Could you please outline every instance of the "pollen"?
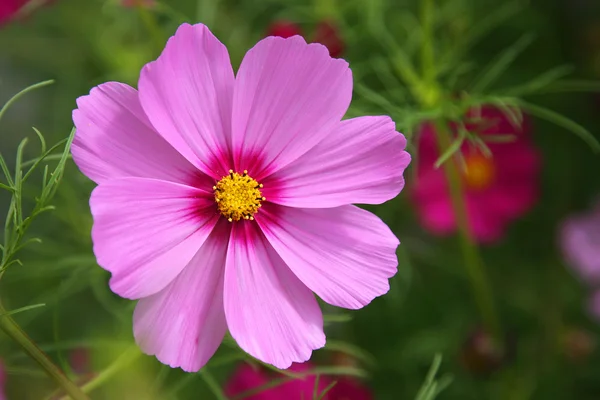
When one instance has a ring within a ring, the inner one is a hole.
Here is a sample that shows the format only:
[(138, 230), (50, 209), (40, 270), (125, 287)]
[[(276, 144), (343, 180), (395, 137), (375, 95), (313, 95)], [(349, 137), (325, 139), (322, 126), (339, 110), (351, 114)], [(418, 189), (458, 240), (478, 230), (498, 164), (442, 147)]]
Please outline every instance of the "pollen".
[(467, 187), (476, 190), (482, 190), (487, 188), (493, 184), (496, 173), (494, 162), (492, 159), (480, 154), (473, 154), (465, 157), (466, 164), (466, 168), (463, 173)]
[(248, 171), (244, 170), (242, 174), (229, 170), (229, 175), (223, 176), (213, 187), (215, 201), (220, 212), (229, 222), (244, 220), (254, 220), (254, 216), (258, 211), (261, 206), (261, 202), (267, 200), (262, 195), (261, 190), (264, 186), (248, 175)]

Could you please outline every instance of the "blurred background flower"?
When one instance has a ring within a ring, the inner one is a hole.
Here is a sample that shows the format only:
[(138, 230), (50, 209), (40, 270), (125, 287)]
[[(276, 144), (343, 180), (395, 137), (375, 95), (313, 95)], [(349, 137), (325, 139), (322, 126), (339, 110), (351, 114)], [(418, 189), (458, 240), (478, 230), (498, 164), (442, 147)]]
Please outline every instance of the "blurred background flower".
[[(529, 117), (513, 122), (506, 113), (496, 107), (486, 106), (481, 109), (470, 110), (463, 121), (451, 125), (455, 138), (464, 133), (475, 135), (483, 141), (484, 149), (469, 142), (462, 144), (459, 151), (462, 182), (470, 227), (475, 238), (481, 243), (491, 243), (499, 241), (505, 234), (510, 223), (524, 214), (532, 208), (539, 197), (541, 158), (532, 141)], [(419, 133), (417, 175), (412, 187), (412, 199), (422, 225), (428, 230), (437, 235), (447, 235), (456, 231), (457, 226), (451, 199), (443, 169), (436, 166), (436, 161), (440, 156), (438, 140), (436, 138), (436, 127), (431, 123), (426, 123)]]
[[(323, 306), (327, 345), (309, 361), (310, 377), (286, 387), (313, 385), (306, 398), (312, 400), (317, 373), (321, 390), (334, 381), (356, 383), (375, 399), (597, 400), (600, 396), (600, 354), (597, 350), (600, 327), (597, 221), (595, 202), (600, 191), (598, 144), (600, 128), (600, 2), (593, 0), (549, 0), (541, 2), (516, 0), (254, 0), (154, 0), (136, 8), (131, 0), (68, 0), (19, 3), (23, 10), (15, 15), (12, 0), (0, 0), (0, 104), (28, 85), (53, 78), (55, 84), (26, 93), (5, 111), (0, 122), (0, 152), (13, 179), (17, 160), (25, 162), (24, 174), (43, 147), (32, 127), (43, 133), (46, 149), (69, 136), (75, 99), (103, 81), (122, 81), (136, 87), (141, 67), (158, 56), (181, 22), (205, 22), (228, 49), (235, 71), (249, 48), (266, 35), (290, 36), (296, 33), (327, 46), (331, 55), (346, 59), (352, 68), (354, 87), (352, 106), (345, 118), (361, 115), (391, 115), (398, 131), (406, 135), (414, 164), (405, 174), (411, 195), (365, 208), (377, 214), (403, 242), (398, 251), (399, 271), (390, 281), (390, 291), (363, 310), (343, 311)], [(134, 305), (115, 296), (106, 286), (110, 276), (99, 268), (93, 254), (88, 198), (93, 187), (68, 160), (52, 205), (56, 210), (37, 216), (21, 239), (41, 238), (43, 243), (31, 242), (11, 258), (21, 260), (0, 273), (0, 303), (36, 344), (94, 400), (134, 399), (141, 400), (236, 399), (229, 392), (241, 369), (256, 365), (227, 337), (207, 367), (196, 374), (187, 374), (135, 351), (130, 320)], [(5, 390), (9, 400), (65, 399), (55, 383), (9, 338), (0, 333), (0, 356), (9, 374)], [(24, 221), (38, 200), (45, 180), (43, 162), (16, 191), (0, 168), (0, 186), (0, 223), (10, 226), (19, 219), (11, 205), (22, 199)], [(288, 378), (284, 373), (259, 367), (250, 370), (250, 385), (279, 383)], [(57, 165), (61, 144), (47, 161), (49, 175)], [(0, 228), (0, 243), (4, 246), (17, 230)], [(468, 236), (461, 225), (463, 206), (467, 206)], [(16, 153), (22, 138), (30, 139), (21, 156)], [(435, 377), (427, 379), (433, 361)], [(447, 183), (454, 170), (457, 182)]]
[[(290, 377), (276, 378), (261, 367), (244, 363), (239, 366), (227, 384), (225, 392), (228, 396), (233, 397), (245, 393), (249, 394), (243, 398), (254, 400), (276, 400), (280, 399), (299, 400), (314, 398), (316, 392), (318, 398), (325, 400), (373, 400), (370, 390), (354, 378), (340, 377), (316, 376), (312, 374), (296, 378)], [(293, 374), (301, 375), (310, 371), (313, 366), (309, 363), (293, 365), (288, 371)]]

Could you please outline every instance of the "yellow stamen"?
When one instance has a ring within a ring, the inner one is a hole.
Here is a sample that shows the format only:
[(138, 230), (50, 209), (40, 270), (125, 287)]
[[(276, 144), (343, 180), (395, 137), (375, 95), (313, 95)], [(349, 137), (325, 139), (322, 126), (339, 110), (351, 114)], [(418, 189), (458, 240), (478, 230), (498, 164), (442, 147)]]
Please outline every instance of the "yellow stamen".
[(464, 171), (464, 177), (467, 187), (477, 190), (485, 189), (493, 183), (496, 171), (495, 170), (495, 166), (493, 160), (480, 154), (473, 154), (465, 156), (466, 168)]
[(258, 208), (261, 207), (261, 202), (266, 200), (259, 189), (264, 187), (248, 175), (248, 171), (245, 169), (241, 175), (229, 169), (229, 174), (221, 178), (213, 187), (215, 199), (218, 209), (221, 213), (229, 222), (238, 221), (242, 219), (249, 220), (254, 220), (253, 215), (258, 212)]

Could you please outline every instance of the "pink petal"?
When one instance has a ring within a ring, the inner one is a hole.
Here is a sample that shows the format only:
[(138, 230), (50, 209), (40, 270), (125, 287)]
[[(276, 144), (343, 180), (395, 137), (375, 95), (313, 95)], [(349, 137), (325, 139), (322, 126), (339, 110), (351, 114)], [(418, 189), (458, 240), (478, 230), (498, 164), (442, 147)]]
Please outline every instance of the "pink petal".
[(259, 180), (290, 163), (306, 152), (332, 132), (348, 109), (352, 92), (352, 76), (346, 61), (331, 58), (326, 48), (319, 44), (307, 44), (301, 36), (295, 36), (290, 38), (268, 37), (262, 40), (247, 53), (242, 62), (236, 79), (233, 108), (232, 134), (236, 169), (257, 171), (253, 177)]
[(139, 81), (140, 101), (151, 122), (160, 134), (191, 162), (204, 172), (219, 180), (231, 167), (228, 154), (231, 126), (231, 113), (234, 79), (234, 75), (226, 47), (202, 24), (193, 25), (183, 24), (168, 42), (160, 57), (143, 68)]
[(257, 359), (271, 364), (279, 368), (288, 368), (292, 362), (303, 362), (309, 359), (313, 350), (323, 347), (325, 343), (322, 314), (312, 293), (294, 275), (270, 246), (258, 227), (254, 222), (241, 222), (233, 225), (227, 257), (225, 275), (225, 310), (228, 326), (233, 337), (242, 349)]
[(172, 367), (180, 367), (187, 372), (196, 372), (205, 365), (215, 352), (222, 340), (226, 330), (226, 324), (223, 306), (223, 275), (230, 225), (221, 218), (221, 223), (217, 225), (207, 240), (183, 271), (162, 291), (139, 301), (134, 312), (134, 333), (136, 341), (144, 352), (150, 355), (156, 355), (159, 361)]
[(388, 279), (397, 272), (397, 258), (395, 253), (399, 241), (385, 224), (377, 217), (371, 213), (354, 206), (347, 206), (325, 209), (299, 209), (265, 204), (257, 220), (266, 237), (283, 260), (300, 280), (325, 301), (333, 305), (353, 309), (361, 308), (378, 296), (385, 294), (389, 289)]
[(155, 132), (140, 105), (137, 91), (127, 85), (115, 82), (108, 82), (92, 89), (90, 94), (77, 99), (78, 108), (73, 111), (73, 120), (77, 129), (72, 148), (74, 160), (83, 173), (98, 184), (109, 179), (130, 176), (155, 178), (184, 183), (192, 181), (199, 172), (170, 145)]
[(389, 117), (362, 117), (343, 121), (322, 141), (297, 160), (268, 178), (264, 181), (265, 187), (263, 194), (272, 202), (288, 206), (313, 208), (332, 207), (354, 203), (380, 204), (398, 195), (404, 185), (403, 173), (410, 161), (410, 155), (405, 151), (406, 139), (395, 130), (395, 125)]
[(164, 181), (142, 178), (122, 178), (100, 184), (93, 192), (90, 201), (94, 222), (92, 233), (95, 254), (99, 265), (113, 274), (110, 282), (111, 290), (123, 297), (133, 299), (145, 297), (158, 292), (167, 286), (183, 269), (197, 252), (212, 230), (219, 216), (214, 208), (214, 203), (211, 197), (206, 197), (207, 193), (195, 188)]

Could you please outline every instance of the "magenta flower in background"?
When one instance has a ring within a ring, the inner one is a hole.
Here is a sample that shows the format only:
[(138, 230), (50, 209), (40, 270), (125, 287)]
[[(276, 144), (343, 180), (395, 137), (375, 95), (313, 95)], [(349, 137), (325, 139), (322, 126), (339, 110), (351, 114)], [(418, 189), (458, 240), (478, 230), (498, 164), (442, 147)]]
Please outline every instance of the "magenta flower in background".
[(125, 7), (135, 7), (139, 6), (146, 7), (152, 7), (156, 5), (156, 4), (155, 0), (121, 0), (121, 5)]
[[(530, 126), (526, 118), (521, 127), (515, 127), (501, 111), (492, 107), (485, 107), (480, 110), (480, 120), (476, 122), (466, 122), (466, 126), (469, 131), (478, 133), (485, 140), (487, 135), (515, 135), (517, 140), (507, 143), (487, 143), (494, 157), (489, 158), (484, 155), (470, 143), (465, 143), (461, 149), (467, 168), (462, 171), (463, 187), (471, 229), (474, 236), (481, 243), (491, 243), (501, 239), (509, 223), (525, 214), (536, 202), (539, 196), (539, 179), (541, 159), (529, 136)], [(447, 235), (456, 231), (456, 223), (446, 179), (443, 168), (435, 168), (434, 164), (439, 155), (433, 124), (425, 124), (422, 129), (418, 144), (418, 153), (417, 178), (411, 189), (411, 198), (417, 211), (421, 223), (426, 230), (438, 235)], [(473, 109), (469, 114), (469, 119), (478, 116)], [(456, 133), (456, 126), (451, 127)]]
[[(301, 378), (295, 379), (245, 398), (249, 400), (297, 400), (312, 399), (317, 382), (314, 374)], [(324, 395), (323, 400), (370, 400), (374, 398), (369, 389), (354, 379), (346, 377), (337, 377), (333, 379), (327, 376), (320, 376), (317, 388), (318, 394), (322, 394), (333, 381), (338, 382)], [(225, 387), (225, 394), (230, 398), (252, 389), (257, 389), (276, 378), (271, 376), (261, 369), (254, 367), (244, 362), (238, 368)], [(300, 373), (311, 371), (312, 367), (308, 362), (304, 364), (293, 364), (290, 369), (291, 372)]]
[(294, 22), (286, 20), (279, 20), (274, 22), (270, 25), (268, 29), (267, 36), (273, 36), (285, 38), (289, 38), (296, 35), (302, 35), (302, 32), (300, 26)]
[[(0, 0), (0, 26), (8, 23), (15, 19), (19, 13), (19, 11), (27, 5), (31, 0)], [(46, 5), (51, 3), (55, 0), (45, 0), (38, 3), (38, 5)]]
[(343, 53), (345, 49), (345, 44), (343, 40), (338, 27), (335, 22), (328, 20), (323, 20), (318, 23), (314, 31), (313, 42), (325, 45), (329, 50), (331, 57), (340, 57)]
[(139, 300), (134, 313), (134, 336), (141, 349), (164, 363), (190, 371), (198, 371), (216, 351), (227, 329), (242, 349), (258, 359), (281, 368), (310, 359), (312, 350), (325, 346), (322, 313), (312, 292), (333, 305), (357, 310), (389, 290), (388, 279), (396, 273), (398, 239), (380, 219), (350, 203), (380, 204), (396, 196), (404, 186), (403, 172), (410, 160), (405, 140), (389, 117), (363, 117), (341, 121), (351, 101), (352, 75), (345, 60), (332, 59), (323, 45), (306, 43), (301, 37), (263, 39), (246, 54), (235, 77), (227, 50), (204, 25), (183, 24), (167, 44), (161, 56), (142, 69), (137, 91), (123, 83), (109, 82), (92, 89), (89, 95), (79, 98), (73, 116), (77, 131), (71, 152), (82, 173), (99, 184), (89, 200), (94, 220), (92, 235), (97, 263), (112, 274), (109, 287), (119, 296)]
[(4, 24), (12, 20), (18, 12), (29, 0), (2, 0), (0, 3), (0, 25)]
[(563, 222), (559, 232), (561, 248), (567, 264), (578, 274), (585, 283), (592, 285), (596, 285), (600, 283), (600, 202), (590, 211), (569, 217)]

